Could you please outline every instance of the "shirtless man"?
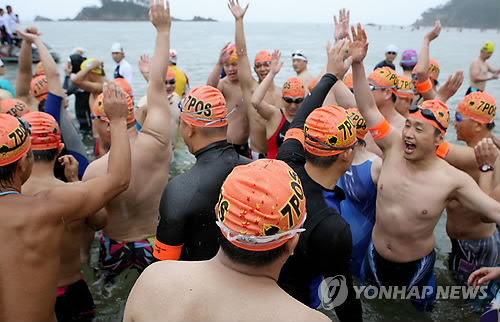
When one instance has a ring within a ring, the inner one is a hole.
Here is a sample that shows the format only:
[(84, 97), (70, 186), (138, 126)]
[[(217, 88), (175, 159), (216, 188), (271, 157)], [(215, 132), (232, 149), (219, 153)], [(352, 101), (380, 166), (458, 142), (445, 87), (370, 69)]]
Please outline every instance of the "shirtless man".
[[(237, 321), (329, 321), (325, 315), (302, 304), (284, 292), (277, 284), (281, 268), (293, 251), (299, 239), (299, 233), (306, 216), (305, 201), (302, 186), (296, 173), (282, 161), (264, 159), (237, 167), (230, 173), (222, 187), (216, 209), (220, 248), (216, 256), (212, 260), (198, 262), (164, 261), (153, 264), (140, 276), (129, 295), (124, 314), (124, 321)], [(252, 193), (254, 189), (259, 191), (258, 202), (261, 207), (256, 209)], [(286, 217), (274, 210), (286, 208), (292, 209)], [(292, 208), (288, 200), (296, 200)], [(242, 218), (242, 213), (246, 214), (246, 220)]]
[[(243, 97), (238, 76), (238, 58), (235, 45), (229, 46), (229, 42), (221, 49), (218, 61), (209, 76), (207, 81), (207, 85), (215, 87), (221, 91), (225, 98), (228, 111), (232, 115), (228, 119), (227, 141), (233, 145), (238, 153), (249, 158), (249, 148), (248, 144), (249, 132), (249, 122), (246, 109), (243, 101)], [(219, 81), (222, 68), (224, 68), (226, 76)]]
[[(485, 91), (486, 81), (497, 79), (500, 73), (500, 69), (496, 69), (491, 66), (487, 61), (492, 55), (494, 50), (494, 46), (492, 42), (487, 42), (482, 46), (479, 57), (474, 60), (470, 66), (470, 86), (465, 94), (467, 95), (472, 92), (479, 91)], [(492, 76), (488, 76), (489, 72), (493, 74)]]
[[(178, 105), (180, 99), (179, 95), (175, 92), (176, 84), (176, 76), (169, 65), (165, 81), (165, 90), (167, 94), (171, 116), (171, 134), (170, 138), (172, 143), (172, 149), (174, 149), (176, 144), (177, 131), (179, 126), (179, 121), (180, 113)], [(136, 117), (138, 131), (142, 129), (142, 125), (147, 116), (147, 94), (141, 98), (137, 104)], [(139, 63), (139, 68), (146, 81), (149, 81), (149, 76), (151, 63), (148, 55), (145, 54), (141, 56)]]
[[(254, 158), (264, 154), (267, 153), (267, 142), (265, 125), (265, 121), (255, 110), (251, 104), (251, 98), (259, 83), (262, 82), (269, 72), (271, 63), (271, 54), (266, 51), (260, 51), (257, 55), (254, 62), (254, 70), (258, 77), (258, 82), (252, 77), (245, 39), (243, 21), (244, 16), (248, 8), (248, 4), (244, 9), (240, 7), (239, 1), (230, 0), (228, 5), (235, 19), (236, 27), (236, 34), (235, 38), (236, 48), (236, 52), (238, 56), (238, 76), (243, 96), (244, 107), (248, 114), (248, 118), (250, 126), (250, 144)], [(281, 90), (273, 84), (268, 90), (264, 98), (265, 101), (281, 109), (283, 107), (282, 102)]]
[[(422, 106), (411, 109), (403, 130), (402, 135), (388, 123), (377, 108), (365, 76), (363, 63), (368, 47), (365, 32), (358, 23), (357, 32), (352, 28), (354, 42), (350, 46), (349, 50), (353, 60), (352, 68), (356, 101), (371, 133), (384, 155), (381, 171), (374, 181), (377, 185), (376, 221), (373, 229), (372, 238), (364, 264), (363, 274), (366, 280), (376, 285), (392, 285), (407, 286), (409, 292), (413, 286), (418, 287), (421, 295), (423, 286), (436, 286), (433, 271), (435, 257), (433, 231), (445, 207), (453, 200), (458, 200), (464, 207), (475, 210), (485, 220), (500, 223), (500, 204), (483, 192), (469, 175), (455, 168), (437, 157), (434, 152), (441, 143), (449, 122), (448, 108), (442, 102), (435, 100), (425, 101)], [(437, 290), (433, 287), (431, 295), (426, 292), (425, 299), (413, 299), (415, 305), (422, 310), (428, 310)]]
[[(137, 131), (132, 109), (129, 104), (128, 131), (132, 155), (132, 171), (130, 187), (116, 199), (106, 205), (104, 209), (109, 219), (101, 237), (101, 249), (99, 261), (99, 265), (107, 279), (111, 279), (132, 264), (141, 271), (153, 261), (153, 247), (158, 217), (158, 211), (162, 191), (168, 179), (169, 166), (172, 153), (170, 135), (170, 123), (171, 113), (167, 105), (168, 99), (165, 89), (165, 77), (168, 67), (168, 62), (165, 58), (169, 52), (169, 44), (171, 21), (169, 9), (165, 9), (162, 4), (150, 2), (150, 18), (157, 31), (154, 53), (152, 59), (150, 79), (147, 90), (148, 102), (148, 112), (141, 131)], [(82, 180), (86, 181), (102, 174), (109, 165), (107, 154), (89, 165)], [(109, 127), (106, 115), (100, 114), (94, 124), (103, 140), (107, 140)]]
[(6, 114), (0, 115), (0, 135), (1, 149), (4, 153), (0, 154), (0, 215), (1, 219), (0, 238), (1, 252), (5, 261), (0, 265), (0, 274), (2, 278), (0, 285), (0, 292), (9, 296), (2, 296), (0, 300), (0, 321), (56, 321), (54, 310), (60, 266), (60, 250), (64, 231), (69, 225), (94, 213), (128, 187), (130, 176), (130, 149), (126, 129), (126, 111), (123, 94), (115, 85), (105, 86), (106, 111), (110, 120), (113, 146), (110, 152), (108, 169), (102, 175), (84, 183), (51, 188), (32, 196), (21, 195), (21, 186), (29, 177), (32, 171), (33, 161), (28, 125), (23, 121)]
[[(452, 244), (452, 248), (448, 262), (449, 268), (456, 283), (465, 285), (468, 275), (478, 268), (485, 266), (494, 266), (497, 260), (499, 248), (499, 238), (495, 223), (483, 222), (477, 213), (466, 208), (457, 201), (451, 201), (446, 208), (447, 212), (446, 229)], [(465, 141), (467, 146), (450, 145), (449, 152), (441, 155), (450, 164), (467, 173), (478, 183), (481, 172), (500, 167), (500, 160), (497, 159), (495, 163), (491, 164), (492, 168), (480, 168), (476, 161), (473, 148), (483, 139), (492, 136), (492, 130), (495, 125), (496, 103), (493, 97), (484, 92), (476, 92), (468, 95), (459, 103), (455, 116), (454, 124), (457, 134), (457, 140)], [(500, 183), (500, 176), (495, 171), (494, 182), (495, 187)], [(500, 200), (500, 195), (489, 194), (496, 200)]]
[[(31, 110), (35, 111), (39, 110), (39, 101), (34, 95), (31, 90), (31, 83), (33, 79), (32, 64), (32, 43), (29, 39), (22, 42), (21, 47), (19, 54), (18, 67), (18, 73), (16, 79), (15, 90), (16, 98), (26, 103)], [(38, 34), (37, 28), (31, 27), (26, 29), (26, 33)], [(41, 75), (39, 79), (44, 79)]]
[(292, 64), (293, 68), (297, 75), (296, 77), (302, 81), (302, 82), (305, 86), (309, 85), (314, 78), (309, 72), (307, 67), (308, 63), (308, 60), (304, 53), (303, 49), (298, 49), (291, 55), (292, 59)]
[[(62, 236), (60, 250), (60, 266), (58, 276), (58, 286), (55, 310), (57, 319), (61, 321), (73, 320), (77, 318), (91, 320), (94, 316), (94, 303), (87, 285), (83, 279), (80, 270), (80, 248), (79, 241), (83, 226), (88, 225), (95, 230), (99, 230), (104, 226), (105, 218), (98, 218), (94, 215), (73, 222), (67, 225)], [(65, 183), (54, 176), (54, 166), (57, 160), (64, 164), (66, 177), (69, 182), (78, 182), (78, 161), (70, 155), (57, 158), (63, 147), (60, 130), (55, 119), (47, 113), (41, 112), (30, 112), (23, 117), (31, 125), (31, 140), (34, 157), (33, 169), (30, 178), (22, 186), (23, 194), (33, 196), (50, 188), (58, 188), (71, 187), (71, 183)]]

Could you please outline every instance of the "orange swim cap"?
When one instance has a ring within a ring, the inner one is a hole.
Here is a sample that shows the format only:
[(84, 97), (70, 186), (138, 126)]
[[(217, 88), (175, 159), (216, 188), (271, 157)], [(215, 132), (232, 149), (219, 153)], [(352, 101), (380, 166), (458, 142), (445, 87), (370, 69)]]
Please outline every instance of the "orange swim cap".
[(168, 67), (167, 73), (166, 75), (166, 79), (175, 79), (176, 77), (176, 75), (172, 68)]
[(356, 134), (357, 138), (362, 139), (364, 139), (365, 136), (368, 131), (368, 128), (365, 120), (358, 109), (356, 108), (350, 108), (345, 111), (347, 112), (356, 128)]
[(430, 78), (437, 81), (440, 73), (440, 67), (438, 63), (435, 59), (430, 58), (429, 63), (430, 61), (429, 68), (429, 72), (428, 70), (429, 76)]
[(349, 73), (345, 76), (343, 82), (344, 80), (344, 84), (350, 89), (353, 89), (353, 76), (351, 71), (350, 73)]
[[(236, 50), (236, 46), (234, 44), (230, 46), (226, 49), (227, 54), (228, 53), (231, 53), (228, 61), (231, 62), (236, 62), (238, 58)], [(232, 54), (231, 52), (232, 49)]]
[[(440, 71), (440, 67), (438, 63), (435, 59), (430, 58), (429, 61), (429, 65), (428, 74), (429, 78), (433, 79), (433, 80), (437, 81), (439, 76)], [(416, 72), (416, 64), (412, 71), (413, 74), (417, 73)]]
[(47, 98), (48, 94), (48, 81), (46, 76), (45, 75), (41, 75), (33, 78), (30, 85), (32, 94), (39, 102)]
[(254, 64), (268, 62), (270, 63), (272, 61), (271, 54), (267, 51), (263, 50), (263, 51), (258, 52), (255, 58)]
[(496, 101), (492, 96), (485, 92), (478, 92), (469, 93), (459, 104), (457, 108), (457, 111), (465, 115), (475, 121), (482, 123), (493, 123), (496, 115)]
[(219, 90), (211, 86), (205, 85), (201, 85), (190, 90), (182, 104), (181, 118), (186, 122), (194, 126), (203, 127), (221, 127), (227, 125), (227, 119), (229, 115), (226, 109), (226, 102), (224, 97)]
[(300, 97), (304, 97), (305, 95), (305, 89), (302, 81), (295, 77), (290, 77), (284, 84), (282, 90), (282, 96), (285, 97), (294, 97), (292, 98)]
[(377, 86), (382, 87), (390, 88), (394, 94), (397, 94), (398, 76), (394, 70), (388, 67), (382, 67), (375, 69), (370, 75), (369, 73), (368, 79), (375, 83)]
[(308, 89), (310, 93), (315, 86), (316, 86), (318, 79), (318, 77), (316, 77), (309, 83), (308, 88)]
[[(438, 100), (427, 100), (419, 107), (415, 105), (410, 106), (409, 111), (409, 116), (431, 125), (440, 131), (444, 135), (449, 125), (449, 108), (442, 101)], [(438, 125), (441, 124), (441, 126)]]
[(0, 114), (0, 166), (4, 166), (15, 162), (22, 158), (30, 149), (31, 145), (29, 134), (29, 125), (23, 120), (7, 114)]
[(396, 96), (398, 97), (405, 98), (413, 98), (414, 94), (413, 89), (413, 84), (411, 80), (407, 77), (403, 75), (399, 75), (398, 77), (399, 79)]
[(44, 67), (43, 66), (42, 62), (39, 62), (36, 66), (35, 72), (35, 76), (45, 75)]
[(331, 105), (327, 105), (316, 109), (310, 114), (306, 120), (304, 128), (305, 142), (305, 149), (310, 153), (319, 156), (331, 156), (339, 154), (352, 147), (356, 142), (356, 128), (351, 119), (343, 108)]
[[(104, 109), (103, 97), (103, 93), (102, 93), (100, 94), (99, 94), (94, 103), (92, 110), (92, 114), (96, 117), (101, 120), (109, 121), (109, 120), (106, 115)], [(132, 98), (127, 94), (125, 93), (127, 101), (128, 109), (127, 124), (129, 124), (135, 121), (134, 110), (134, 106)]]
[(0, 100), (0, 105), (1, 113), (9, 114), (15, 117), (20, 117), (27, 113), (31, 111), (27, 104), (26, 105), (23, 101), (16, 99), (6, 99), (1, 101)]
[(59, 148), (61, 141), (61, 133), (58, 125), (56, 121), (50, 114), (42, 112), (31, 112), (26, 114), (24, 118), (31, 126), (31, 139), (32, 149), (37, 151), (42, 150), (47, 150)]
[(251, 251), (265, 251), (277, 248), (293, 237), (297, 233), (305, 230), (301, 228), (306, 218), (306, 201), (302, 185), (298, 176), (287, 164), (280, 160), (260, 159), (249, 164), (235, 167), (226, 179), (222, 186), (218, 202), (215, 208), (217, 219), (217, 224), (226, 238), (234, 245), (240, 248)]
[(118, 84), (122, 90), (132, 98), (134, 97), (133, 92), (131, 87), (127, 80), (123, 78), (116, 78), (112, 81)]

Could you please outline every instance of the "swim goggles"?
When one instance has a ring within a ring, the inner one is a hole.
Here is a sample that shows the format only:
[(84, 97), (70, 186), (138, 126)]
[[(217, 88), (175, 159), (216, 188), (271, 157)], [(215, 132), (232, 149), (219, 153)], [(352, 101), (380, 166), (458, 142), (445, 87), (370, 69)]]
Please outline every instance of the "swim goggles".
[(457, 112), (455, 114), (455, 121), (458, 122), (463, 122), (464, 120), (468, 120), (471, 119), (467, 117), (462, 115)]
[(176, 83), (176, 79), (175, 78), (171, 78), (173, 79), (167, 80), (165, 82), (166, 85), (170, 84), (172, 85)]
[(428, 109), (422, 109), (416, 105), (413, 105), (409, 107), (409, 112), (410, 114), (415, 113), (419, 110), (421, 111), (422, 116), (426, 118), (427, 119), (434, 121), (443, 131), (446, 131), (448, 129), (442, 125), (438, 120), (432, 110)]
[(283, 100), (287, 103), (294, 103), (299, 104), (303, 102), (304, 100), (304, 98), (302, 97), (298, 97), (294, 99), (295, 98), (289, 97), (282, 97)]
[(255, 68), (259, 68), (263, 66), (269, 67), (271, 64), (271, 62), (269, 61), (263, 61), (265, 62), (261, 62), (255, 63)]
[(396, 88), (396, 86), (375, 86), (371, 84), (369, 84), (370, 89), (373, 91), (375, 90), (388, 89)]

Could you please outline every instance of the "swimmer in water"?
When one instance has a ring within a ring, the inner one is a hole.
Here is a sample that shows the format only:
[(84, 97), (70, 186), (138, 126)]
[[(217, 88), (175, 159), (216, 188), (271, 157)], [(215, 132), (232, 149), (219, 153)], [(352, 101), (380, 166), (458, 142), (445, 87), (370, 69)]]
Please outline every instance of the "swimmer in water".
[[(247, 110), (248, 115), (250, 139), (250, 146), (252, 150), (252, 158), (256, 158), (261, 157), (267, 153), (266, 121), (258, 114), (251, 104), (251, 98), (255, 90), (268, 74), (270, 70), (271, 60), (271, 54), (266, 51), (261, 51), (257, 53), (254, 62), (254, 70), (258, 78), (258, 82), (252, 77), (250, 64), (248, 56), (244, 31), (243, 18), (248, 8), (248, 4), (244, 9), (240, 6), (238, 1), (230, 0), (228, 5), (235, 19), (236, 29), (235, 41), (236, 47), (236, 53), (238, 56), (238, 76), (243, 97), (243, 108)], [(273, 84), (269, 88), (265, 95), (264, 100), (268, 103), (283, 109), (281, 90)]]
[(308, 62), (308, 60), (304, 53), (305, 52), (301, 49), (297, 49), (291, 56), (292, 60), (292, 66), (297, 75), (296, 76), (303, 84), (307, 85), (311, 83), (311, 82), (314, 78), (309, 72), (307, 68)]
[(325, 74), (302, 103), (293, 120), (277, 155), (277, 159), (285, 161), (295, 170), (303, 185), (303, 193), (307, 201), (306, 208), (308, 216), (304, 224), (306, 231), (301, 235), (293, 256), (289, 258), (282, 270), (278, 283), (287, 293), (312, 308), (317, 308), (320, 303), (318, 288), (323, 278), (343, 277), (347, 294), (345, 302), (334, 308), (340, 321), (362, 321), (361, 301), (356, 298), (351, 275), (352, 238), (348, 223), (341, 217), (340, 203), (344, 198), (344, 191), (337, 186), (338, 179), (350, 168), (354, 155), (354, 149), (357, 143), (355, 126), (343, 108), (331, 105), (321, 106), (331, 88), (349, 69), (351, 58), (344, 60), (349, 43), (346, 39), (337, 42), (333, 48), (328, 48), (328, 61)]
[[(478, 91), (485, 91), (486, 81), (498, 79), (500, 73), (500, 69), (496, 69), (490, 65), (487, 61), (493, 54), (494, 49), (494, 45), (490, 42), (486, 42), (482, 46), (479, 57), (474, 60), (470, 66), (470, 86), (467, 91), (466, 95), (473, 92)], [(487, 76), (491, 73), (491, 76)]]
[[(72, 182), (79, 182), (78, 175), (78, 162), (73, 156), (68, 155), (57, 158), (63, 147), (60, 130), (55, 119), (47, 113), (41, 112), (32, 112), (25, 115), (24, 119), (30, 124), (32, 149), (34, 156), (34, 162), (30, 178), (22, 186), (23, 194), (33, 196), (45, 190), (52, 188), (58, 188), (71, 187)], [(89, 320), (94, 319), (94, 303), (87, 285), (80, 272), (80, 237), (83, 227), (88, 226), (95, 231), (103, 228), (106, 218), (99, 218), (93, 215), (73, 222), (65, 226), (60, 245), (60, 265), (57, 286), (57, 296), (55, 308), (56, 318), (61, 321), (67, 321), (79, 318)], [(63, 164), (68, 184), (56, 178), (53, 171), (56, 160)]]
[[(108, 221), (100, 237), (100, 245), (99, 268), (106, 280), (110, 280), (131, 265), (141, 271), (154, 261), (153, 254), (153, 248), (158, 218), (158, 210), (162, 191), (168, 180), (169, 167), (172, 153), (170, 125), (171, 117), (167, 94), (165, 90), (165, 77), (168, 67), (168, 62), (162, 58), (168, 56), (170, 40), (171, 20), (169, 9), (157, 4), (150, 7), (150, 19), (156, 30), (156, 41), (151, 66), (151, 72), (147, 90), (148, 102), (148, 112), (141, 131), (137, 131), (133, 109), (129, 95), (127, 126), (132, 154), (132, 175), (131, 184), (128, 189), (102, 209), (107, 215)], [(109, 136), (109, 121), (105, 111), (106, 107), (104, 102), (104, 106), (94, 106), (93, 113), (95, 118), (94, 125), (102, 139), (107, 141)], [(104, 172), (109, 166), (109, 153), (90, 164), (84, 176), (83, 181), (87, 181)]]
[(287, 130), (305, 96), (305, 90), (304, 85), (300, 79), (295, 77), (289, 78), (284, 84), (282, 89), (283, 109), (275, 106), (264, 101), (264, 97), (269, 88), (273, 83), (275, 77), (279, 72), (284, 63), (280, 61), (280, 52), (275, 50), (272, 55), (271, 69), (265, 78), (256, 88), (252, 97), (252, 104), (261, 117), (266, 120), (266, 136), (268, 140), (267, 153), (267, 158), (272, 159), (276, 158), (279, 148), (283, 142)]
[[(144, 271), (135, 284), (128, 298), (124, 314), (124, 321), (150, 321), (154, 320), (171, 321), (185, 320), (190, 321), (212, 320), (217, 321), (256, 321), (260, 320), (285, 321), (330, 321), (323, 313), (307, 307), (284, 292), (276, 283), (284, 263), (294, 251), (306, 216), (305, 201), (302, 185), (296, 173), (282, 161), (264, 159), (234, 168), (222, 186), (215, 210), (216, 214), (214, 218), (217, 225), (220, 248), (216, 256), (211, 260), (194, 262), (176, 261), (164, 261), (153, 264)], [(290, 209), (286, 216), (281, 215), (276, 209), (286, 209)], [(255, 190), (260, 192), (254, 195)], [(290, 200), (295, 200), (292, 205)]]
[(435, 281), (433, 270), (436, 256), (434, 248), (435, 240), (433, 231), (445, 207), (453, 200), (458, 200), (465, 208), (474, 209), (485, 220), (500, 223), (500, 204), (483, 192), (469, 175), (453, 167), (436, 156), (435, 152), (441, 143), (449, 123), (449, 108), (440, 101), (434, 100), (425, 101), (421, 107), (411, 107), (402, 133), (392, 128), (377, 108), (365, 76), (363, 61), (367, 53), (368, 44), (365, 32), (358, 23), (357, 32), (352, 27), (353, 41), (349, 49), (353, 62), (352, 67), (356, 102), (377, 145), (382, 149), (384, 156), (382, 167), (377, 182), (376, 222), (373, 229), (372, 238), (363, 266), (363, 277), (366, 281), (375, 285), (405, 285), (410, 289), (415, 285), (422, 293), (422, 287), (431, 286), (434, 291), (423, 299), (411, 299), (417, 308), (424, 311), (430, 309), (435, 295)]
[[(249, 125), (248, 114), (244, 105), (242, 92), (238, 75), (238, 56), (236, 52), (236, 46), (228, 43), (221, 49), (218, 61), (209, 76), (207, 81), (207, 85), (215, 87), (222, 92), (226, 101), (227, 110), (232, 115), (228, 120), (227, 141), (232, 144), (238, 153), (246, 157), (250, 157), (250, 152), (248, 143), (249, 133)], [(227, 75), (223, 79), (219, 80), (222, 67)]]
[(30, 141), (29, 126), (25, 121), (6, 114), (0, 114), (0, 206), (1, 210), (0, 247), (3, 258), (10, 265), (0, 265), (0, 273), (2, 280), (0, 290), (2, 294), (9, 294), (0, 298), (0, 320), (9, 321), (57, 321), (54, 312), (61, 261), (60, 257), (61, 247), (64, 231), (68, 226), (93, 214), (127, 188), (130, 180), (130, 150), (126, 130), (126, 105), (123, 94), (114, 87), (105, 87), (106, 112), (111, 122), (111, 133), (113, 145), (110, 151), (109, 168), (101, 176), (97, 176), (92, 180), (79, 184), (49, 187), (33, 196), (21, 195), (21, 187), (28, 179), (32, 171), (34, 159)]
[(188, 261), (207, 260), (216, 255), (218, 249), (217, 230), (214, 219), (215, 214), (214, 209), (222, 183), (235, 166), (249, 163), (250, 160), (238, 154), (236, 150), (227, 142), (226, 137), (228, 126), (229, 115), (222, 92), (213, 87), (205, 85), (193, 88), (188, 94), (182, 105), (180, 132), (188, 149), (196, 158), (196, 163), (191, 169), (177, 176), (165, 187), (160, 205), (160, 216), (156, 233), (156, 239), (154, 249), (154, 256), (160, 260), (184, 260)]

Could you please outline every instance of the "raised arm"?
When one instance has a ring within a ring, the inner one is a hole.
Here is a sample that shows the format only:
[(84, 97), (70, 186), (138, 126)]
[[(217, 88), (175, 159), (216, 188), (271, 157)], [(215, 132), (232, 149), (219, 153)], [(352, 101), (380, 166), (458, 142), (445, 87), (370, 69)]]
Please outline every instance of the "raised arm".
[(257, 111), (264, 119), (269, 120), (274, 116), (272, 115), (280, 114), (279, 108), (272, 105), (264, 101), (265, 94), (273, 84), (274, 78), (278, 74), (283, 64), (282, 60), (280, 63), (280, 58), (281, 54), (279, 50), (275, 50), (272, 55), (271, 70), (265, 78), (257, 87), (254, 92), (252, 96), (251, 102), (253, 106)]
[[(32, 42), (29, 40), (27, 40), (22, 42), (20, 51), (18, 59), (18, 73), (16, 79), (16, 85), (15, 89), (17, 98), (26, 102), (27, 98), (30, 94), (30, 83), (33, 77), (32, 70)], [(28, 29), (24, 32), (34, 34), (39, 34), (36, 28)]]
[[(416, 67), (417, 81), (417, 86), (421, 83), (427, 82), (429, 79), (429, 69), (430, 63), (429, 52), (430, 42), (438, 37), (440, 33), (441, 29), (441, 25), (439, 20), (437, 20), (432, 30), (424, 36), (424, 38)], [(436, 94), (436, 90), (432, 87), (431, 89), (422, 94), (424, 100), (430, 100), (435, 98)]]
[(142, 54), (138, 62), (138, 66), (141, 73), (144, 79), (145, 79), (147, 83), (149, 80), (150, 67), (151, 63), (149, 56), (146, 54)]
[(241, 8), (238, 0), (229, 0), (228, 6), (232, 13), (235, 18), (235, 41), (236, 49), (238, 57), (238, 76), (242, 90), (245, 88), (251, 88), (252, 84), (254, 80), (251, 73), (251, 68), (248, 56), (244, 31), (243, 19), (249, 5), (246, 6), (245, 9)]
[(103, 62), (96, 59), (91, 64), (91, 65), (81, 70), (73, 76), (71, 80), (74, 85), (88, 92), (92, 93), (97, 96), (103, 91), (103, 85), (99, 82), (93, 82), (88, 80), (87, 75), (94, 69), (98, 67), (103, 67)]
[(219, 85), (220, 76), (224, 65), (228, 60), (233, 52), (234, 49), (228, 50), (230, 43), (229, 41), (220, 51), (218, 60), (208, 77), (207, 82), (206, 84), (213, 87), (217, 88), (221, 90), (218, 85)]
[(130, 163), (131, 165), (130, 146), (127, 131), (127, 118), (128, 110), (125, 94), (120, 88), (118, 84), (112, 82), (104, 85), (104, 104), (105, 112), (110, 121), (111, 139), (112, 145), (109, 154), (107, 173), (104, 176), (98, 177), (82, 183), (46, 191), (36, 195), (42, 200), (43, 204), (54, 216), (56, 220), (62, 220), (66, 223), (81, 219), (95, 213), (120, 193), (127, 189), (130, 180), (131, 170)]
[(452, 97), (458, 90), (462, 84), (464, 79), (463, 72), (464, 71), (457, 71), (454, 75), (450, 75), (446, 82), (440, 87), (438, 91), (435, 99), (440, 100), (444, 103), (446, 103), (448, 99)]
[(349, 47), (349, 51), (352, 58), (353, 84), (354, 90), (354, 94), (357, 106), (364, 118), (376, 143), (384, 153), (396, 142), (400, 140), (400, 136), (392, 129), (378, 109), (367, 80), (364, 68), (363, 61), (366, 56), (368, 48), (368, 44), (366, 34), (358, 22), (357, 29), (357, 34), (353, 26), (351, 29), (353, 36), (353, 41)]
[[(48, 91), (53, 94), (58, 96), (63, 97), (65, 93), (62, 87), (61, 82), (60, 75), (58, 71), (57, 66), (53, 58), (43, 42), (42, 42), (37, 34), (27, 33), (19, 31), (17, 32), (23, 39), (35, 44), (38, 50), (39, 55), (44, 68), (45, 74), (47, 76), (48, 84)], [(35, 28), (31, 27), (27, 29)]]
[(171, 116), (167, 94), (165, 90), (165, 78), (168, 68), (168, 60), (164, 58), (169, 56), (171, 21), (169, 2), (166, 2), (166, 8), (162, 0), (150, 0), (150, 20), (155, 27), (157, 32), (154, 53), (152, 58), (150, 74), (147, 91), (148, 106), (147, 115), (141, 131), (145, 134), (151, 135), (161, 143), (165, 145), (170, 145), (170, 140)]

